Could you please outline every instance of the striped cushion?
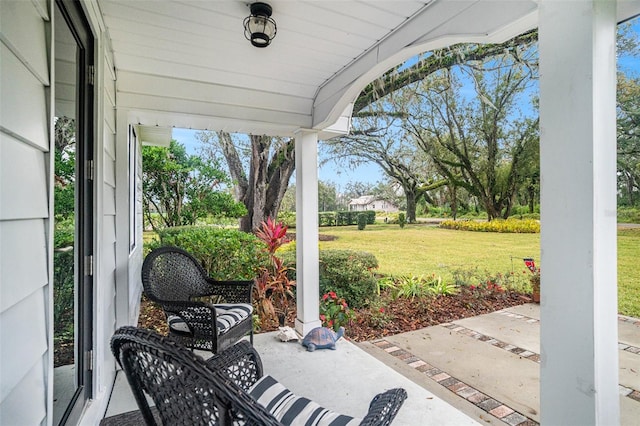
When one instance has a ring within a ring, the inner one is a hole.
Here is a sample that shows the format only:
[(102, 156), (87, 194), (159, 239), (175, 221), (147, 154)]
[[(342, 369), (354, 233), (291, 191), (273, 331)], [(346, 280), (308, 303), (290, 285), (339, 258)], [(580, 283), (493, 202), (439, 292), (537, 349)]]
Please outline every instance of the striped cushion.
[[(217, 316), (217, 326), (219, 334), (223, 334), (227, 331), (234, 325), (243, 320), (251, 315), (253, 310), (252, 305), (248, 304), (217, 304), (215, 305)], [(186, 323), (178, 316), (173, 315), (168, 318), (169, 327), (174, 331), (184, 333), (189, 333), (189, 329)]]
[(249, 393), (276, 418), (285, 425), (304, 426), (338, 426), (349, 425), (351, 426), (360, 424), (361, 420), (348, 416), (338, 414), (322, 407), (318, 404), (306, 398), (298, 397), (269, 375), (265, 375), (250, 388)]
[(223, 334), (236, 324), (248, 317), (252, 314), (253, 309), (251, 304), (216, 304), (215, 306), (217, 314), (217, 326), (220, 334)]

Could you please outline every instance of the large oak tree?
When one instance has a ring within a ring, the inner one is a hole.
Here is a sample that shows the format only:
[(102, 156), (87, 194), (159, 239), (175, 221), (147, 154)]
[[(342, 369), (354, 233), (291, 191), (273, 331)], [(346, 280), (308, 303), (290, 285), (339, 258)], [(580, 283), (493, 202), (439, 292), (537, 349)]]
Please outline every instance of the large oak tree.
[(247, 139), (221, 131), (216, 132), (204, 131), (197, 133), (197, 138), (202, 142), (202, 152), (205, 158), (215, 158), (220, 154), (224, 156), (230, 174), (234, 182), (236, 199), (244, 204), (247, 209), (247, 214), (240, 219), (240, 229), (246, 232), (251, 232), (258, 228), (268, 217), (276, 218), (282, 201), (295, 167), (295, 140), (291, 138), (284, 138), (259, 135), (249, 135)]
[[(486, 212), (489, 220), (509, 216), (517, 195), (529, 176), (538, 167), (529, 167), (530, 163), (536, 160), (539, 141), (538, 130), (538, 115), (533, 105), (536, 93), (537, 71), (535, 52), (531, 52), (532, 57), (525, 60), (508, 55), (462, 66), (452, 70), (441, 70), (414, 86), (416, 96), (412, 97), (414, 101), (408, 106), (407, 119), (403, 121), (404, 128), (414, 136), (418, 145), (433, 161), (439, 173), (449, 181), (465, 189), (479, 200)], [(533, 99), (527, 108), (527, 96)]]

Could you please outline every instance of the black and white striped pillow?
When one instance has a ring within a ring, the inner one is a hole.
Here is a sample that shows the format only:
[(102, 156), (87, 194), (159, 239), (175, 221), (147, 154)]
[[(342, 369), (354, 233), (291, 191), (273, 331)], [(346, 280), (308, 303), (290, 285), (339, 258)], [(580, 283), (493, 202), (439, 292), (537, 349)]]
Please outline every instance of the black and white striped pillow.
[[(223, 334), (227, 331), (234, 325), (248, 317), (252, 314), (253, 308), (251, 304), (217, 304), (215, 305), (217, 316), (216, 318), (218, 333)], [(174, 331), (182, 333), (191, 333), (188, 326), (181, 317), (172, 314), (168, 319), (169, 327)]]
[(351, 426), (358, 425), (362, 420), (348, 416), (335, 413), (304, 397), (298, 397), (269, 375), (265, 375), (249, 389), (249, 394), (254, 398), (281, 422), (286, 425), (298, 426)]

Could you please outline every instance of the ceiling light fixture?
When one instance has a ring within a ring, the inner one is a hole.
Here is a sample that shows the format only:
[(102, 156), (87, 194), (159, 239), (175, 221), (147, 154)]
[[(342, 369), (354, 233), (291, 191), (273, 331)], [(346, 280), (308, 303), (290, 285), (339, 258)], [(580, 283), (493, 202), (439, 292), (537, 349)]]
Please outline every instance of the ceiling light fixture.
[(271, 17), (272, 13), (272, 9), (270, 5), (262, 2), (254, 2), (250, 6), (251, 15), (245, 18), (243, 23), (244, 27), (244, 33), (246, 38), (251, 41), (252, 45), (256, 47), (263, 48), (269, 45), (276, 34), (277, 30), (276, 22)]

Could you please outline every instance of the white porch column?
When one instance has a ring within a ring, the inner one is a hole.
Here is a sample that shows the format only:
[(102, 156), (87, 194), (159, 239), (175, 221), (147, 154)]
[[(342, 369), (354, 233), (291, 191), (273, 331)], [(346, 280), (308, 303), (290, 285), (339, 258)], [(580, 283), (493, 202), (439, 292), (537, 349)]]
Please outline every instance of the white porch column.
[(541, 296), (541, 423), (551, 425), (619, 424), (617, 325), (616, 177), (616, 65), (615, 52), (616, 30), (616, 1), (581, 0), (571, 1), (541, 0), (539, 12), (541, 169), (541, 261), (542, 269)]
[(295, 326), (296, 331), (304, 337), (310, 330), (321, 325), (319, 318), (319, 271), (318, 264), (319, 260), (318, 237), (318, 171), (317, 148), (318, 136), (316, 132), (300, 131), (295, 135), (296, 177), (296, 238), (297, 260), (296, 268), (297, 284), (297, 316)]

